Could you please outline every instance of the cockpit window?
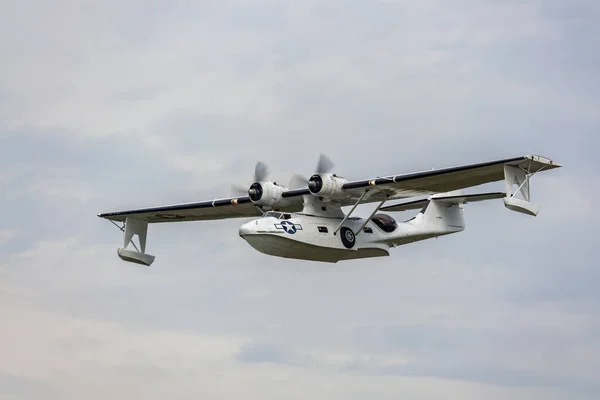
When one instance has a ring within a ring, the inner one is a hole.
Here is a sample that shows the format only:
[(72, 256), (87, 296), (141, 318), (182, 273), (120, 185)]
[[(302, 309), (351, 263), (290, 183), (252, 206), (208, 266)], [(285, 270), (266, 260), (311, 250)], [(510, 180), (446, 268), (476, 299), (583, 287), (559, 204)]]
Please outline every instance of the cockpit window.
[(270, 211), (265, 213), (264, 213), (262, 217), (264, 218), (269, 217), (271, 217), (284, 220), (291, 219), (292, 217), (292, 215), (290, 214), (278, 212)]
[(274, 212), (270, 211), (271, 212), (265, 212), (267, 213), (263, 214), (263, 218), (269, 217), (273, 217), (279, 219), (281, 215), (282, 214), (278, 212)]

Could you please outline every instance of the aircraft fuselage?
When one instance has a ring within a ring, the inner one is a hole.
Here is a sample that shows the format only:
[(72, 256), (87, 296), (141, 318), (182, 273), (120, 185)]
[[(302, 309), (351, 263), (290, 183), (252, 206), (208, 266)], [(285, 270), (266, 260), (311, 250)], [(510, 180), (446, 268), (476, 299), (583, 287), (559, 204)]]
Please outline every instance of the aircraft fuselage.
[(391, 247), (461, 231), (465, 226), (447, 226), (447, 224), (432, 224), (422, 220), (426, 217), (422, 212), (411, 220), (399, 223), (386, 214), (378, 214), (366, 223), (364, 218), (353, 217), (346, 220), (340, 229), (336, 231), (343, 218), (317, 216), (295, 213), (268, 212), (262, 217), (246, 223), (239, 228), (239, 235), (252, 247), (262, 253), (279, 257), (328, 262), (337, 262), (341, 260), (387, 256)]

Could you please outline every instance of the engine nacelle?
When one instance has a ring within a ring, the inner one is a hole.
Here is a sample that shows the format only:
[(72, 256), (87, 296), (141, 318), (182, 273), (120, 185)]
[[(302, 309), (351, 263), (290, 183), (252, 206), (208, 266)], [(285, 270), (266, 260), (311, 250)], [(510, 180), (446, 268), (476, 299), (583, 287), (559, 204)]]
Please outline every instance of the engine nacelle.
[(282, 198), (282, 193), (288, 190), (286, 187), (277, 184), (273, 182), (255, 182), (250, 187), (248, 191), (248, 195), (250, 199), (254, 204), (270, 208), (280, 205), (284, 205), (287, 199)]
[(343, 185), (349, 181), (334, 174), (315, 174), (309, 179), (308, 186), (310, 193), (316, 196), (324, 198), (330, 198), (334, 199), (346, 196), (342, 187)]

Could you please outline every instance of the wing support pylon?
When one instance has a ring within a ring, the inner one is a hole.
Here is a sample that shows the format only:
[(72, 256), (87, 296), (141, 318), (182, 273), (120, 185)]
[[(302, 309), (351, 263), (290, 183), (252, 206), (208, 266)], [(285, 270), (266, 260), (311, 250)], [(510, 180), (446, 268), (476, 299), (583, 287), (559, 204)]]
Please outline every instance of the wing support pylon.
[(350, 217), (356, 208), (364, 198), (368, 192), (368, 190), (365, 190), (356, 202), (348, 213), (338, 225), (334, 231), (332, 235), (336, 235), (343, 225)]
[(386, 195), (386, 198), (379, 203), (378, 205), (372, 212), (369, 216), (363, 223), (361, 227), (355, 232), (354, 233), (356, 237), (364, 228), (367, 224), (372, 218), (382, 207), (389, 197), (390, 196)]
[[(117, 249), (118, 256), (125, 261), (149, 266), (153, 263), (155, 256), (145, 253), (148, 224), (148, 221), (133, 217), (127, 216), (123, 226), (119, 226), (114, 221), (110, 221), (124, 233), (124, 238), (123, 247)], [(132, 239), (136, 235), (138, 236), (139, 248)], [(127, 249), (130, 243), (136, 250)]]

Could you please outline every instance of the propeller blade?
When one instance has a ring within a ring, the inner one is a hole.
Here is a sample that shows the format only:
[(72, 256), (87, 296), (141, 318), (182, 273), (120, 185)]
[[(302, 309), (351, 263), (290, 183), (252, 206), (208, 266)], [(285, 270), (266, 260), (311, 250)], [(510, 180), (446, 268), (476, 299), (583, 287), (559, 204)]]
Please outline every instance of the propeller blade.
[(266, 180), (269, 173), (269, 169), (267, 165), (264, 163), (260, 161), (258, 161), (255, 167), (254, 180), (254, 182), (258, 182)]
[(238, 197), (247, 196), (248, 194), (248, 189), (237, 185), (231, 185), (230, 191), (231, 197)]
[(321, 154), (318, 162), (316, 172), (317, 174), (330, 172), (334, 167), (334, 163), (326, 156), (323, 154)]
[(309, 180), (303, 176), (296, 174), (294, 174), (290, 179), (289, 189), (300, 188), (306, 188), (308, 184)]

